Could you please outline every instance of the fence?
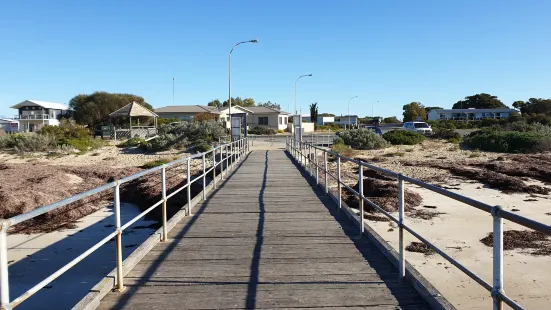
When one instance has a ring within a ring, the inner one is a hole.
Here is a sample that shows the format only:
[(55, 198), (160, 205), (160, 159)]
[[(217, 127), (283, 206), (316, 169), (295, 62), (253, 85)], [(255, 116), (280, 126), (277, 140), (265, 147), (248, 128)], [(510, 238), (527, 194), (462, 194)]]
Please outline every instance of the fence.
[[(503, 218), (528, 228), (551, 235), (551, 226), (535, 221), (511, 212), (504, 210), (499, 206), (492, 206), (415, 179), (354, 159), (346, 157), (310, 143), (298, 141), (291, 137), (286, 140), (286, 149), (290, 155), (296, 159), (315, 180), (318, 185), (320, 170), (324, 175), (325, 192), (329, 195), (328, 182), (328, 176), (337, 182), (338, 190), (338, 207), (342, 209), (342, 187), (346, 189), (359, 199), (360, 234), (364, 234), (364, 202), (376, 209), (398, 225), (399, 243), (399, 278), (403, 279), (405, 275), (405, 255), (404, 230), (413, 235), (491, 293), (494, 309), (502, 309), (504, 303), (515, 309), (523, 309), (520, 305), (506, 295), (503, 289), (504, 285), (503, 272)], [(405, 223), (404, 211), (405, 199), (404, 201), (405, 182), (408, 182), (476, 208), (491, 214), (493, 218), (493, 285), (489, 283), (454, 259), (415, 231)], [(363, 196), (363, 171), (364, 167), (394, 178), (398, 181), (398, 219), (394, 216)], [(357, 164), (359, 169), (358, 177), (359, 191), (356, 191), (341, 181), (341, 159)], [(334, 156), (337, 161), (337, 176), (333, 175), (329, 172), (327, 164), (328, 155)], [(323, 165), (319, 164), (319, 153), (323, 157)]]
[[(166, 241), (168, 235), (166, 206), (167, 200), (187, 188), (187, 197), (186, 214), (190, 216), (191, 189), (191, 185), (201, 179), (203, 185), (202, 198), (205, 199), (206, 177), (212, 172), (214, 186), (216, 186), (216, 167), (220, 165), (220, 176), (227, 175), (229, 171), (241, 157), (248, 151), (249, 147), (247, 139), (243, 139), (220, 145), (209, 151), (173, 161), (164, 165), (140, 172), (51, 204), (40, 207), (32, 211), (9, 218), (0, 220), (0, 304), (3, 309), (11, 309), (17, 306), (60, 276), (110, 240), (116, 237), (116, 266), (117, 270), (116, 281), (116, 289), (122, 292), (123, 286), (122, 234), (124, 230), (162, 204), (162, 230), (161, 241)], [(7, 232), (10, 227), (93, 195), (110, 189), (114, 189), (115, 230), (94, 245), (48, 277), (37, 284), (15, 299), (10, 301), (9, 290), (7, 241)], [(120, 218), (120, 185), (144, 176), (148, 175), (161, 170), (162, 194), (162, 199), (123, 225)], [(166, 169), (183, 163), (187, 163), (187, 180), (186, 184), (167, 195), (166, 180)], [(192, 159), (202, 159), (202, 173), (191, 180), (190, 165)], [(213, 162), (212, 166), (207, 170), (206, 156), (212, 156)], [(217, 163), (216, 156), (219, 154), (220, 159)]]
[(117, 140), (124, 139), (129, 139), (135, 137), (148, 138), (157, 135), (157, 128), (133, 128), (131, 129), (118, 129), (111, 131), (111, 139)]

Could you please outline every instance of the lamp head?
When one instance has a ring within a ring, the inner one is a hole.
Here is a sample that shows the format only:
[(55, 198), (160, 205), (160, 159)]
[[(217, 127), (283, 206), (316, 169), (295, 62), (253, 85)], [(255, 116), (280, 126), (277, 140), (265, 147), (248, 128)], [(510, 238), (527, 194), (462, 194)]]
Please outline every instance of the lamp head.
[(258, 43), (259, 42), (258, 39), (254, 39), (254, 40), (249, 41), (252, 43)]
[(305, 75), (308, 76), (312, 76), (312, 74), (307, 74), (309, 75)]

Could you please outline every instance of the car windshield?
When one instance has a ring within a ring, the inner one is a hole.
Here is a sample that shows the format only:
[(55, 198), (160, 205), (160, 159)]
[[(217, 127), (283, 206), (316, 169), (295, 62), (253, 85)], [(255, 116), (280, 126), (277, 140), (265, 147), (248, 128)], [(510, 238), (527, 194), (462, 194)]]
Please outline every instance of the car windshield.
[(428, 124), (424, 123), (416, 123), (414, 124), (415, 128), (429, 128)]

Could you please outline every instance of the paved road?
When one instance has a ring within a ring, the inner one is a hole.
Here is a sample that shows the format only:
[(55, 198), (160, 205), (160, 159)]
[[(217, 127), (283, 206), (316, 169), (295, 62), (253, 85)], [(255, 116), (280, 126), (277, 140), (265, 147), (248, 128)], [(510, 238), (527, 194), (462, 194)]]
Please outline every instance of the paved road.
[(195, 215), (178, 224), (171, 232), (171, 241), (157, 245), (125, 278), (126, 290), (122, 293), (111, 293), (104, 298), (99, 309), (224, 309), (286, 308), (309, 309), (313, 308), (382, 309), (426, 309), (427, 305), (409, 284), (397, 282), (397, 271), (367, 238), (356, 240), (352, 238), (358, 231), (327, 197), (315, 191), (283, 151), (256, 150), (250, 153), (229, 179), (204, 202), (194, 208)]

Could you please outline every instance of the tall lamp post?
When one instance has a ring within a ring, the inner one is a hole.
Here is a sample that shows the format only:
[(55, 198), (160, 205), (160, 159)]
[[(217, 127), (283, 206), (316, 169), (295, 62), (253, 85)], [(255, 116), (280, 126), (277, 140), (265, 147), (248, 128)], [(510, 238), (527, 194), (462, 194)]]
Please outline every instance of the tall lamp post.
[[(355, 98), (358, 98), (358, 96), (353, 96), (355, 97), (350, 98), (348, 102), (348, 126), (349, 128), (347, 129), (351, 129), (351, 124), (350, 107), (350, 101)], [(345, 128), (346, 130), (346, 125)]]
[(229, 54), (229, 104), (229, 108), (228, 115), (229, 113), (230, 131), (230, 141), (233, 141), (232, 123), (231, 112), (231, 58), (233, 50), (239, 45), (245, 43), (258, 43), (258, 39), (253, 39), (255, 40), (243, 41), (238, 43), (234, 45)]
[(296, 87), (298, 80), (302, 78), (303, 77), (310, 76), (311, 78), (312, 74), (305, 74), (307, 75), (303, 75), (299, 76), (295, 82), (295, 88), (294, 105), (294, 112), (295, 110), (294, 114), (296, 115), (297, 114), (296, 101)]
[(375, 103), (379, 103), (379, 101), (376, 101), (372, 103), (372, 118), (374, 118), (374, 107)]

